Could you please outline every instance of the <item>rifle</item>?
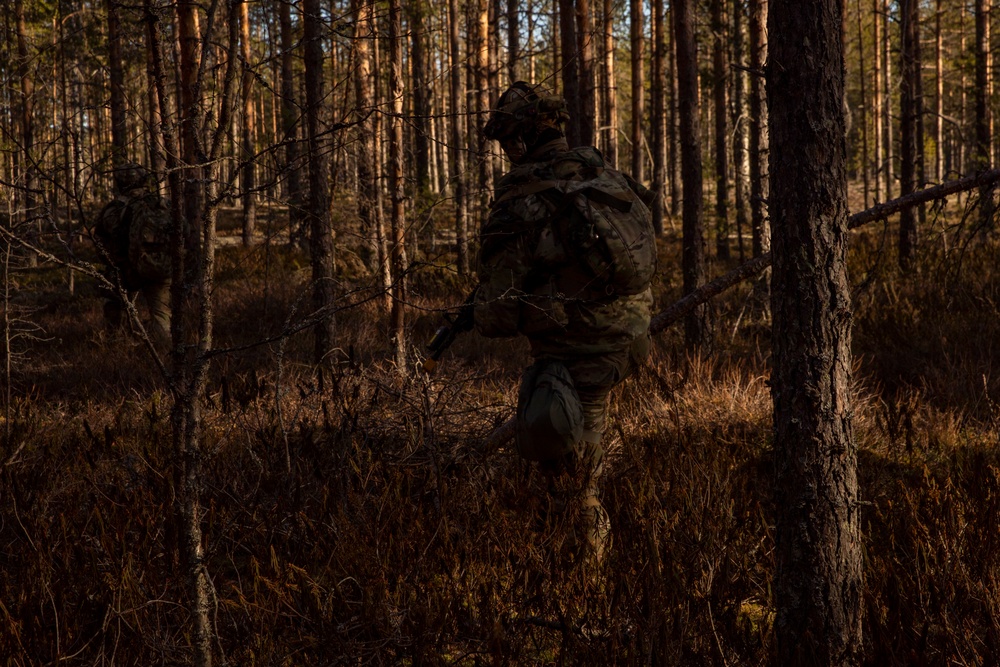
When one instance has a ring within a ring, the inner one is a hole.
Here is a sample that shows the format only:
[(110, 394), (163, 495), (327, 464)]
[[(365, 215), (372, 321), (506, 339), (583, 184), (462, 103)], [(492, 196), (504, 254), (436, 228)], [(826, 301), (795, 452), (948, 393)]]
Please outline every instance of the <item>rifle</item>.
[(460, 333), (472, 330), (474, 326), (474, 311), (477, 289), (470, 293), (454, 316), (444, 315), (447, 323), (438, 328), (431, 340), (427, 343), (426, 348), (430, 354), (423, 362), (424, 371), (430, 374), (434, 371), (440, 358)]

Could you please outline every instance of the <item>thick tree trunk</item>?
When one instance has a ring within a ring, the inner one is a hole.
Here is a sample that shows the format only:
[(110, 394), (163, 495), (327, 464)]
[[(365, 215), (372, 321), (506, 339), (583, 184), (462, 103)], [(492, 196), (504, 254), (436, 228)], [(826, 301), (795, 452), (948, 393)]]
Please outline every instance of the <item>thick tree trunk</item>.
[(379, 224), (378, 157), (375, 152), (373, 82), (371, 45), (374, 41), (373, 4), (365, 0), (354, 0), (352, 10), (354, 21), (352, 67), (355, 98), (355, 117), (357, 138), (355, 152), (358, 180), (357, 205), (362, 237), (361, 255), (363, 261), (373, 275), (380, 271), (380, 256), (376, 230)]
[(580, 145), (590, 146), (595, 145), (596, 99), (594, 56), (594, 45), (595, 37), (591, 12), (590, 0), (573, 0), (576, 28), (576, 55), (579, 62), (580, 102), (577, 112), (581, 115), (580, 124), (581, 134), (579, 138)]
[(775, 588), (777, 664), (843, 667), (858, 664), (861, 652), (861, 552), (855, 446), (851, 420), (850, 286), (845, 269), (848, 225), (842, 22), (842, 0), (819, 0), (805, 4), (796, 0), (772, 0), (770, 10), (770, 55), (768, 73), (768, 105), (771, 121), (771, 214), (773, 223), (772, 334), (775, 456), (776, 558)]
[(309, 170), (309, 196), (310, 248), (313, 290), (312, 303), (317, 319), (315, 331), (314, 362), (318, 366), (324, 363), (334, 344), (334, 317), (330, 311), (334, 300), (333, 267), (333, 233), (329, 208), (329, 165), (321, 118), (324, 96), (324, 84), (323, 65), (324, 61), (322, 19), (320, 0), (303, 0), (305, 85), (306, 89), (306, 116)]
[[(701, 139), (699, 115), (697, 53), (694, 30), (693, 3), (689, 0), (676, 0), (673, 4), (673, 15), (678, 81), (678, 103), (683, 191), (682, 225), (683, 229), (682, 254), (683, 294), (691, 293), (705, 282), (705, 246), (703, 226), (703, 193)], [(700, 306), (685, 319), (685, 339), (688, 347), (697, 347), (704, 343), (708, 334), (707, 309)]]
[(508, 33), (507, 54), (508, 58), (507, 65), (509, 84), (519, 80), (520, 38), (520, 16), (517, 0), (507, 0), (506, 10), (506, 14)]

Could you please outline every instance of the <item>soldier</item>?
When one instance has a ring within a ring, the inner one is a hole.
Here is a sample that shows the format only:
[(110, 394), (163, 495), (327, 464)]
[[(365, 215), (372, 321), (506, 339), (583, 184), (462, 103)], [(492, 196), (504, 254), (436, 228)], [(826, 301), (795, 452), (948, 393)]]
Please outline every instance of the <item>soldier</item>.
[[(100, 211), (94, 230), (94, 237), (99, 247), (98, 253), (108, 265), (107, 275), (113, 284), (119, 285), (130, 301), (141, 292), (149, 311), (149, 329), (154, 339), (160, 343), (170, 342), (170, 294), (169, 215), (159, 195), (150, 189), (151, 175), (142, 165), (130, 163), (115, 168), (113, 174), (116, 197)], [(115, 327), (122, 326), (125, 306), (118, 291), (108, 297), (104, 307), (104, 315), (109, 324)]]
[[(527, 336), (534, 362), (524, 372), (519, 392), (517, 419), (517, 448), (522, 457), (536, 462), (547, 483), (549, 521), (568, 526), (567, 553), (574, 563), (601, 560), (611, 526), (599, 499), (598, 481), (602, 471), (609, 391), (627, 377), (648, 354), (652, 299), (649, 283), (655, 269), (655, 247), (648, 206), (651, 193), (605, 163), (597, 148), (569, 148), (562, 126), (568, 119), (564, 101), (524, 82), (516, 82), (500, 98), (484, 130), (487, 138), (497, 140), (513, 165), (496, 187), (496, 195), (480, 236), (479, 283), (474, 317), (477, 330), (487, 337)], [(600, 237), (628, 238), (631, 233), (637, 241), (617, 245)], [(607, 278), (610, 270), (618, 270), (614, 280)]]

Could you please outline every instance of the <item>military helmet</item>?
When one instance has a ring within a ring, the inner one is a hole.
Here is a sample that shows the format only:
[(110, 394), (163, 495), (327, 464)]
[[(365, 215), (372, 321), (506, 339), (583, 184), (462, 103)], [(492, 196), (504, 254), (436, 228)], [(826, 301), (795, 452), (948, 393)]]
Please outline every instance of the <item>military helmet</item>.
[(486, 139), (501, 140), (518, 136), (528, 138), (538, 135), (542, 130), (550, 128), (561, 130), (560, 124), (567, 121), (569, 117), (564, 99), (539, 87), (535, 87), (523, 81), (517, 81), (508, 88), (498, 100), (483, 131)]
[(120, 193), (124, 193), (136, 188), (147, 187), (150, 177), (150, 172), (142, 165), (134, 162), (130, 162), (118, 166), (113, 169), (113, 179), (116, 190)]

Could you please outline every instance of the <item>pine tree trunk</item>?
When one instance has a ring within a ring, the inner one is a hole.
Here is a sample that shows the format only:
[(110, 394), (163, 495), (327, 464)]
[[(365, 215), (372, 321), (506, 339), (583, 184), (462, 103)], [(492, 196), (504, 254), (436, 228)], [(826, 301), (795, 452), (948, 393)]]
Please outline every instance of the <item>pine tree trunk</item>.
[(768, 104), (771, 122), (771, 213), (773, 224), (772, 333), (776, 520), (775, 625), (777, 664), (843, 667), (859, 664), (861, 649), (861, 549), (856, 458), (851, 419), (850, 287), (846, 269), (848, 226), (843, 49), (841, 0), (771, 0), (769, 29)]
[(303, 0), (305, 86), (306, 90), (306, 115), (309, 175), (309, 192), (310, 250), (313, 288), (312, 303), (317, 320), (314, 342), (314, 363), (318, 366), (324, 363), (334, 344), (334, 319), (330, 310), (334, 302), (332, 230), (329, 207), (329, 169), (326, 142), (323, 138), (322, 107), (324, 100), (324, 63), (322, 19), (320, 0)]
[(423, 0), (411, 0), (408, 6), (411, 41), (411, 61), (413, 92), (414, 167), (417, 193), (424, 194), (430, 189), (430, 93), (427, 76), (428, 62), (426, 51), (427, 44), (425, 32), (426, 28), (424, 21), (426, 10)]
[[(23, 226), (19, 231), (32, 246), (37, 240), (38, 219), (41, 217), (36, 209), (36, 183), (37, 179), (34, 150), (34, 104), (35, 100), (34, 83), (28, 51), (28, 39), (23, 0), (15, 0), (14, 8), (15, 12), (17, 51), (17, 70), (20, 88), (21, 183), (23, 194)], [(27, 266), (37, 266), (37, 254), (32, 251), (25, 251), (24, 255)]]
[(749, 0), (751, 69), (755, 72), (751, 78), (750, 107), (750, 185), (752, 256), (758, 257), (770, 251), (771, 229), (767, 209), (767, 203), (770, 191), (769, 160), (769, 140), (767, 110), (767, 102), (763, 72), (764, 65), (767, 61), (767, 29), (769, 0)]
[(591, 14), (590, 0), (573, 0), (576, 28), (576, 56), (579, 62), (580, 102), (577, 113), (581, 115), (579, 145), (591, 146), (595, 145), (596, 99), (594, 56), (594, 46), (595, 36)]
[(389, 94), (392, 113), (389, 118), (389, 185), (391, 204), (391, 230), (390, 261), (392, 276), (392, 295), (393, 299), (390, 317), (397, 369), (400, 373), (407, 374), (405, 326), (404, 314), (406, 271), (404, 192), (402, 111), (403, 107), (402, 36), (399, 0), (388, 0), (388, 37), (390, 48), (390, 87)]
[[(700, 122), (699, 118), (697, 46), (695, 40), (692, 0), (675, 0), (672, 6), (678, 79), (678, 103), (683, 191), (682, 225), (683, 229), (682, 254), (683, 294), (689, 294), (705, 282), (705, 246), (703, 224), (703, 190)], [(688, 347), (699, 347), (706, 341), (708, 332), (707, 308), (701, 305), (685, 319), (685, 339)]]
[(602, 99), (602, 125), (604, 129), (603, 151), (608, 163), (617, 167), (618, 163), (618, 134), (617, 85), (615, 71), (614, 12), (612, 0), (603, 0), (603, 47), (604, 57)]
[(666, 119), (664, 82), (664, 62), (666, 57), (664, 15), (664, 0), (652, 0), (651, 6), (652, 38), (652, 53), (650, 79), (651, 112), (652, 158), (652, 182), (650, 188), (657, 196), (651, 207), (652, 220), (654, 231), (659, 235), (663, 234), (665, 212), (664, 197), (666, 174)]
[(558, 0), (559, 16), (559, 35), (561, 75), (563, 95), (567, 103), (570, 117), (566, 125), (566, 136), (571, 147), (581, 145), (583, 140), (583, 104), (582, 77), (579, 54), (577, 52), (577, 30), (574, 0)]
[(507, 54), (508, 56), (507, 66), (509, 83), (519, 81), (520, 38), (520, 30), (518, 0), (507, 0), (506, 11), (506, 16), (508, 32)]
[[(981, 172), (989, 169), (991, 165), (991, 116), (988, 93), (989, 83), (989, 0), (976, 0), (975, 7), (975, 136), (976, 140), (975, 161), (975, 172)], [(993, 196), (994, 186), (988, 186), (980, 189), (980, 225), (985, 226), (989, 225), (994, 211)]]
[(644, 48), (642, 0), (630, 0), (630, 35), (631, 57), (631, 95), (632, 99), (631, 110), (631, 130), (630, 134), (631, 150), (631, 175), (640, 183), (644, 183), (644, 147), (643, 132), (645, 83), (643, 54)]
[(884, 168), (883, 122), (882, 109), (885, 103), (883, 78), (884, 72), (881, 64), (882, 60), (880, 55), (882, 40), (881, 34), (882, 20), (879, 14), (882, 0), (873, 0), (872, 14), (873, 18), (873, 50), (874, 88), (873, 92), (874, 132), (874, 188), (876, 201), (880, 202), (885, 200), (884, 184), (887, 180), (883, 172)]
[(747, 124), (745, 54), (744, 50), (745, 36), (744, 4), (742, 0), (733, 0), (731, 10), (733, 14), (732, 25), (732, 39), (733, 57), (742, 67), (735, 68), (732, 74), (732, 94), (731, 115), (733, 130), (733, 170), (736, 230), (739, 256), (741, 262), (745, 260), (744, 237), (749, 225), (747, 202)]
[(201, 220), (203, 209), (203, 177), (202, 158), (204, 153), (199, 134), (201, 126), (199, 69), (201, 60), (200, 31), (197, 4), (191, 0), (183, 0), (177, 3), (177, 37), (179, 45), (179, 76), (181, 108), (181, 127), (180, 131), (182, 159), (184, 165), (185, 251), (187, 257), (185, 265), (190, 273), (199, 262), (200, 248), (200, 237), (197, 221)]
[(298, 108), (294, 67), (294, 54), (295, 38), (293, 31), (289, 2), (279, 2), (279, 21), (281, 37), (281, 122), (284, 145), (284, 180), (289, 218), (289, 241), (290, 245), (303, 244), (305, 236), (303, 225), (304, 218), (303, 197), (299, 161), (298, 129)]
[[(917, 147), (919, 118), (917, 80), (920, 75), (919, 66), (917, 0), (900, 0), (901, 55), (900, 112), (901, 134), (900, 163), (900, 196), (906, 196), (916, 189)], [(908, 208), (900, 213), (898, 248), (898, 261), (901, 268), (908, 269), (915, 258), (917, 238), (917, 227), (914, 209)]]
[(715, 130), (714, 134), (716, 199), (715, 204), (716, 230), (716, 256), (724, 260), (730, 257), (728, 212), (729, 206), (728, 173), (729, 169), (727, 143), (728, 133), (726, 92), (729, 66), (726, 55), (726, 35), (723, 5), (723, 0), (711, 0), (711, 16), (713, 39), (713, 91)]
[(253, 135), (255, 119), (253, 93), (253, 74), (250, 69), (251, 57), (249, 10), (247, 2), (240, 2), (241, 52), (243, 71), (241, 90), (243, 110), (241, 122), (241, 160), (246, 162), (242, 166), (240, 178), (240, 187), (242, 194), (242, 242), (245, 247), (251, 246), (256, 224), (257, 209), (256, 204), (254, 167), (255, 167)]
[(456, 250), (458, 271), (460, 275), (469, 275), (470, 269), (468, 215), (465, 178), (465, 95), (462, 87), (460, 37), (460, 17), (458, 0), (449, 0), (448, 9), (450, 70), (450, 101), (451, 113), (449, 159), (455, 204)]

